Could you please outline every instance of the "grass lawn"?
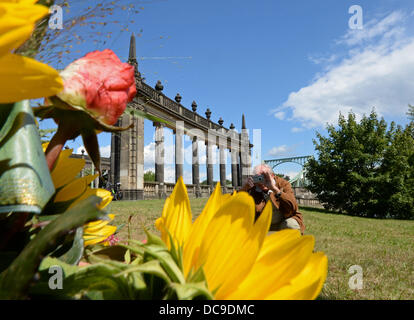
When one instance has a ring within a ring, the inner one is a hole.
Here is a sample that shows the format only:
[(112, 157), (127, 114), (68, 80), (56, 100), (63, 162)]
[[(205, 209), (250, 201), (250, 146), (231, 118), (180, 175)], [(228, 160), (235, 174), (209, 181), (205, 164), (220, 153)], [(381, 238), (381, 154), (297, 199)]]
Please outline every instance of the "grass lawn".
[[(315, 236), (315, 251), (323, 251), (327, 255), (329, 262), (328, 276), (319, 299), (333, 299), (337, 300), (348, 299), (414, 299), (414, 221), (390, 220), (381, 220), (346, 216), (333, 213), (328, 213), (321, 209), (301, 208), (303, 213), (306, 227), (305, 233)], [(124, 201), (112, 202), (112, 212), (116, 214), (115, 224), (125, 223), (119, 234), (121, 240), (126, 240), (128, 236), (128, 220), (131, 215), (131, 238), (139, 240), (145, 239), (142, 225), (157, 233), (153, 223), (161, 214), (164, 200), (145, 200), (143, 201)], [(358, 265), (362, 267), (363, 273), (363, 288), (359, 290), (350, 290), (348, 283), (349, 279), (353, 274), (347, 273), (351, 265)], [(207, 199), (191, 199), (193, 217), (200, 214)]]

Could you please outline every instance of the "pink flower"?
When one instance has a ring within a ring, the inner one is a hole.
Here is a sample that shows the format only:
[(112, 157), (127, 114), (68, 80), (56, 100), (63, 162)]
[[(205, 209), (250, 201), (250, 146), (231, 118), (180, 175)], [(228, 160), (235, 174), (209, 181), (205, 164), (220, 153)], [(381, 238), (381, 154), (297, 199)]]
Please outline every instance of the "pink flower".
[(134, 73), (134, 67), (126, 63), (122, 63), (113, 51), (109, 49), (91, 52), (70, 64), (59, 74), (64, 81), (64, 90), (57, 95), (60, 99), (73, 106), (77, 106), (86, 109), (94, 115), (99, 120), (109, 125), (114, 125), (125, 110), (127, 103), (133, 99), (136, 93), (136, 89)]
[(115, 245), (119, 242), (119, 238), (113, 234), (112, 235), (105, 239), (103, 243), (106, 246), (111, 246)]

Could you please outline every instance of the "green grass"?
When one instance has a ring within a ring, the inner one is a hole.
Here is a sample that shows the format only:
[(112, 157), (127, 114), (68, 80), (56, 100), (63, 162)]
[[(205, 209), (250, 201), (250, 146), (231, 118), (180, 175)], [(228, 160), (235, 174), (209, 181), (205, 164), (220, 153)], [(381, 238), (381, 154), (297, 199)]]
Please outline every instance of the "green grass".
[[(323, 251), (327, 255), (329, 263), (328, 276), (319, 299), (333, 299), (337, 300), (350, 299), (414, 299), (414, 221), (369, 219), (329, 213), (321, 209), (301, 208), (303, 213), (306, 227), (305, 233), (315, 236), (315, 251)], [(121, 240), (126, 240), (128, 236), (128, 219), (131, 215), (131, 238), (139, 240), (145, 239), (145, 234), (142, 228), (144, 226), (154, 232), (158, 233), (154, 226), (154, 222), (161, 214), (164, 200), (146, 200), (142, 201), (124, 201), (112, 203), (112, 212), (116, 214), (115, 224), (126, 223), (125, 227), (120, 230), (119, 235)], [(363, 290), (353, 290), (349, 288), (348, 282), (352, 274), (347, 273), (351, 265), (358, 265), (362, 267), (363, 273)], [(190, 199), (191, 206), (194, 217), (200, 214), (207, 199)]]

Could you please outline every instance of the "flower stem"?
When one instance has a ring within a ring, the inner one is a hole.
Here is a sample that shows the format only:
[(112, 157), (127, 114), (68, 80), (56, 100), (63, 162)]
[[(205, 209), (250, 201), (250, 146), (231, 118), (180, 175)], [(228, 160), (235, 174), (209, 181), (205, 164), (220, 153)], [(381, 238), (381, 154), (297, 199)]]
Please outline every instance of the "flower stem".
[(56, 161), (66, 142), (73, 134), (73, 128), (66, 122), (62, 121), (59, 125), (57, 131), (50, 142), (46, 150), (45, 154), (48, 167), (51, 172)]

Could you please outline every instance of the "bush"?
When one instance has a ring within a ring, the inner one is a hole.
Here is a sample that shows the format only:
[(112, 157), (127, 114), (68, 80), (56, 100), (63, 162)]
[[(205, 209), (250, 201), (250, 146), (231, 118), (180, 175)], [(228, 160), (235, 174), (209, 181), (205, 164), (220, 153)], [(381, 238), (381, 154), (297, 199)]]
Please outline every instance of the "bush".
[(404, 128), (397, 126), (392, 122), (388, 128), (387, 123), (383, 119), (379, 120), (374, 110), (368, 117), (364, 115), (358, 124), (353, 113), (349, 113), (348, 119), (340, 115), (337, 129), (332, 125), (327, 125), (328, 138), (316, 132), (318, 141), (314, 140), (315, 148), (319, 159), (312, 158), (306, 165), (307, 177), (310, 182), (309, 190), (315, 193), (327, 209), (337, 210), (341, 213), (365, 217), (414, 219), (414, 121)]

